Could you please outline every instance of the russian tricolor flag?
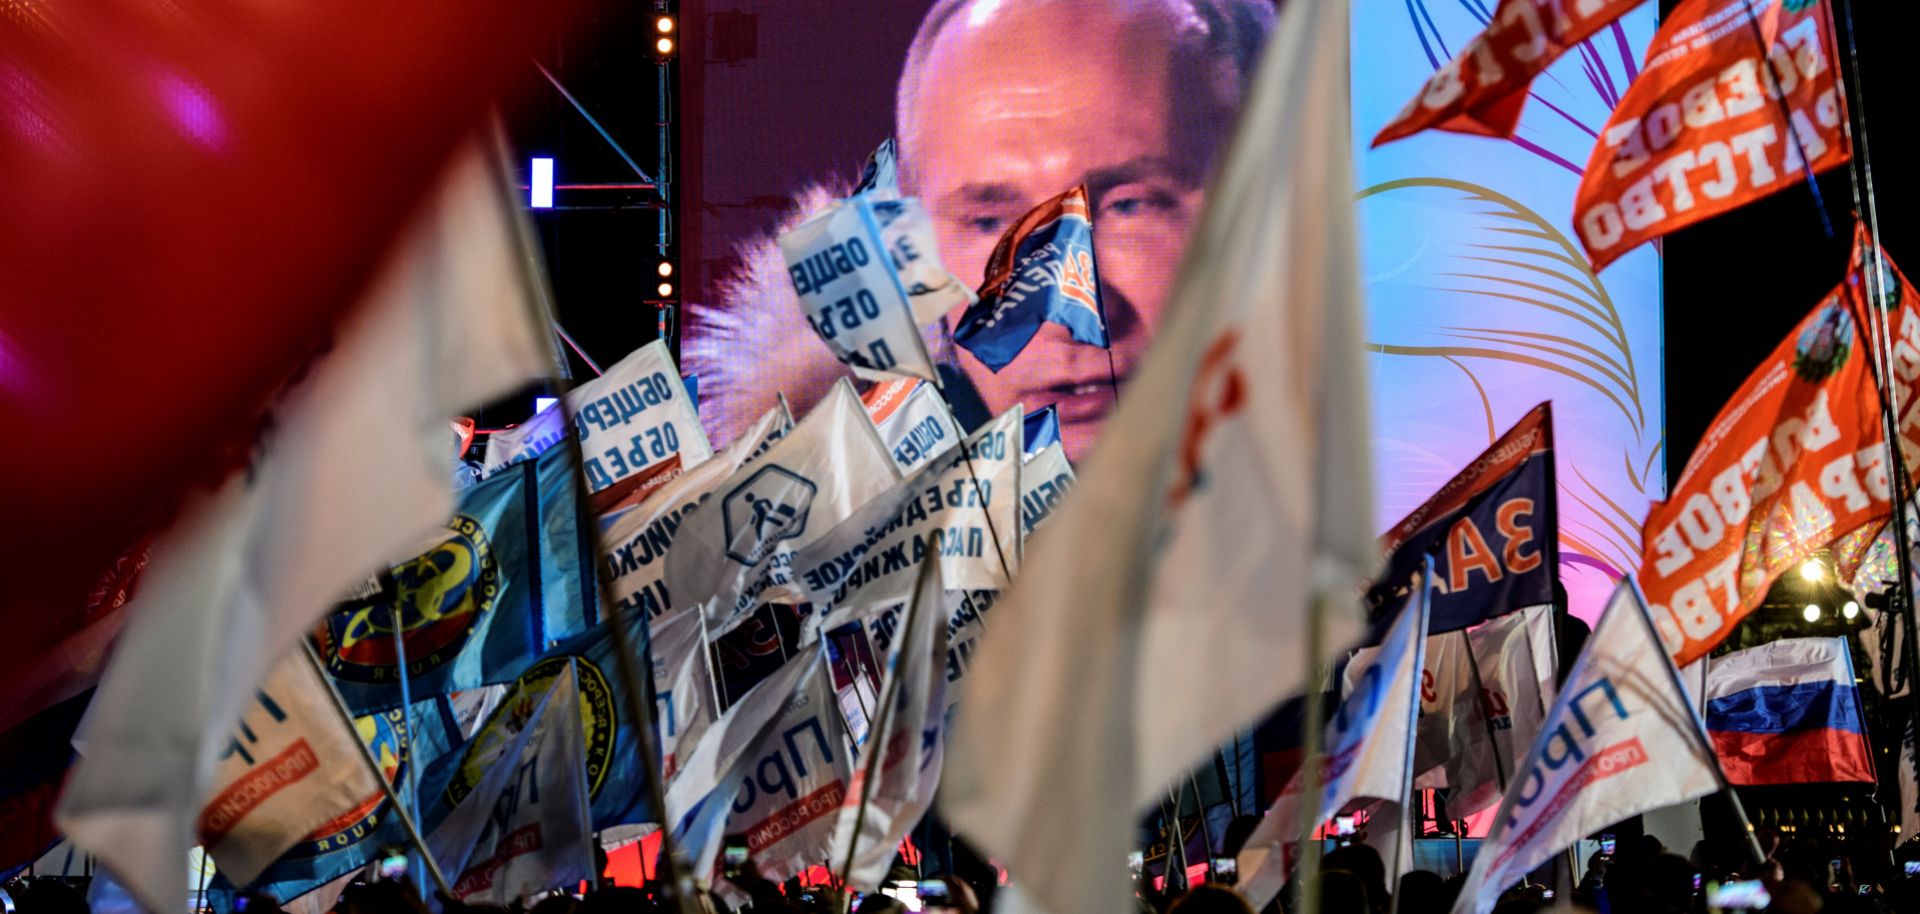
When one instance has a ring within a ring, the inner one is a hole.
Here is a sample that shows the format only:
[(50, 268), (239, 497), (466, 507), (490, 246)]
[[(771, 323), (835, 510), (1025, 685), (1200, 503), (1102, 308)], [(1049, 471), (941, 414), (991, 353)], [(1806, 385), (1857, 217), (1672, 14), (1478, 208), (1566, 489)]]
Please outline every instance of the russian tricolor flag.
[(1737, 785), (1856, 781), (1874, 782), (1875, 776), (1847, 641), (1839, 637), (1785, 639), (1713, 659), (1707, 677), (1706, 725), (1728, 780)]

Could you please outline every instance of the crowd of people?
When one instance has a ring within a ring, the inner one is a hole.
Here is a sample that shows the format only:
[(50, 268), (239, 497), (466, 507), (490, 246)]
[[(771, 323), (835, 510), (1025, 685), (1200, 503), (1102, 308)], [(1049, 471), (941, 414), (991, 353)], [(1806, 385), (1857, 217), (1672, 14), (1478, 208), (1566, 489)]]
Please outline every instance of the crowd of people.
[[(1763, 828), (1756, 834), (1764, 862), (1752, 864), (1736, 841), (1700, 841), (1684, 856), (1651, 834), (1620, 840), (1613, 854), (1593, 853), (1572, 890), (1530, 881), (1507, 891), (1494, 914), (1532, 914), (1553, 909), (1615, 914), (1707, 914), (1714, 885), (1747, 883), (1743, 898), (1760, 906), (1719, 908), (1790, 914), (1885, 914), (1920, 911), (1920, 865), (1920, 845), (1909, 845), (1893, 855), (1855, 856), (1857, 846), (1826, 836), (1787, 837)], [(1404, 874), (1390, 893), (1386, 865), (1374, 848), (1356, 842), (1326, 852), (1318, 877), (1319, 912), (1327, 914), (1447, 914), (1452, 908), (1464, 878), (1419, 869)], [(410, 881), (402, 879), (350, 883), (327, 914), (466, 914), (651, 914), (671, 911), (655, 885), (599, 887), (580, 894), (554, 892), (523, 906), (464, 905), (441, 897), (431, 908)], [(910, 910), (902, 900), (885, 894), (856, 896), (851, 903), (837, 887), (765, 880), (750, 866), (730, 875), (732, 903), (711, 891), (695, 899), (695, 909), (705, 914), (751, 911), (760, 914), (894, 914)], [(895, 867), (899, 883), (937, 886), (946, 898), (920, 896), (921, 910), (941, 914), (991, 914), (1003, 890), (998, 870), (961, 849), (954, 856), (954, 872), (921, 880), (911, 867)], [(1294, 886), (1259, 913), (1225, 883), (1206, 883), (1162, 893), (1143, 880), (1135, 914), (1284, 914), (1297, 904)], [(28, 877), (4, 886), (14, 914), (92, 914), (82, 883), (54, 877)], [(243, 914), (283, 914), (283, 907), (268, 896), (247, 896)]]

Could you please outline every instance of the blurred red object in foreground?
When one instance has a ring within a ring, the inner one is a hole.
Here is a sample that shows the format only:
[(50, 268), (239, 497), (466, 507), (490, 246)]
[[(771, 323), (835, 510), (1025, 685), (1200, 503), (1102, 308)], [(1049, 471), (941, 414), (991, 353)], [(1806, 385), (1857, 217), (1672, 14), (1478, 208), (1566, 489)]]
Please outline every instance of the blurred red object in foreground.
[(0, 18), (0, 425), (8, 433), (0, 468), (0, 611), (11, 652), (27, 655), (81, 627), (89, 590), (129, 544), (167, 519), (185, 487), (218, 479), (239, 467), (275, 392), (320, 348), (459, 139), (479, 126), (495, 98), (532, 72), (525, 56), (584, 4), (512, 0), (271, 0), (90, 0), (56, 3), (15, 0)]

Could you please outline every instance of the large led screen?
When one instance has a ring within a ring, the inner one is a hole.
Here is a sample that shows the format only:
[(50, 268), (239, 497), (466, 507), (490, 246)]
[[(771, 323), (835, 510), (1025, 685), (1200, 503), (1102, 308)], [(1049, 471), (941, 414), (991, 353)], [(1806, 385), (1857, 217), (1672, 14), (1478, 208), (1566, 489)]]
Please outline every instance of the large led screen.
[[(719, 446), (785, 393), (799, 413), (844, 372), (802, 318), (773, 236), (853, 186), (869, 153), (887, 137), (898, 137), (902, 189), (927, 204), (947, 267), (976, 284), (994, 242), (1011, 221), (1042, 200), (1083, 181), (1090, 191), (1101, 295), (1115, 343), (1111, 352), (1074, 343), (1050, 323), (1019, 358), (996, 374), (950, 343), (947, 322), (929, 331), (929, 347), (945, 367), (947, 395), (965, 420), (1012, 406), (1059, 406), (1070, 455), (1083, 456), (1159, 322), (1179, 259), (1275, 7), (1267, 0), (689, 0), (683, 4), (682, 183), (696, 192), (679, 207), (687, 302), (682, 367), (699, 377), (702, 420)], [(1579, 167), (1653, 30), (1651, 5), (1564, 59), (1538, 84), (1515, 142), (1429, 134), (1367, 152), (1367, 141), (1480, 25), (1490, 4), (1472, 0), (1353, 0), (1354, 126), (1365, 277), (1371, 301), (1370, 354), (1377, 443), (1377, 520), (1382, 529), (1421, 501), (1540, 399), (1555, 401), (1560, 463), (1563, 576), (1580, 614), (1592, 615), (1614, 576), (1634, 566), (1638, 522), (1661, 479), (1658, 258), (1647, 249), (1595, 276), (1585, 271), (1568, 223)]]

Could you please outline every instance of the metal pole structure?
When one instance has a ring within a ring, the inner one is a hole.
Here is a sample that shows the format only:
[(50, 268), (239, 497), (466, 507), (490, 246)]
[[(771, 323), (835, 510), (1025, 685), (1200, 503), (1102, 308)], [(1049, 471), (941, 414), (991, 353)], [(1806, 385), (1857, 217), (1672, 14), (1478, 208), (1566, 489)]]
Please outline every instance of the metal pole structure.
[(326, 687), (329, 699), (351, 740), (359, 750), (363, 762), (401, 823), (407, 838), (415, 847), (440, 893), (452, 898), (452, 890), (434, 857), (421, 836), (416, 821), (402, 802), (393, 784), (387, 780), (371, 750), (360, 737), (352, 715), (314, 650), (310, 640), (303, 637), (301, 641), (302, 651), (315, 674)]
[(1171, 805), (1162, 804), (1162, 815), (1168, 831), (1168, 849), (1163, 867), (1163, 886), (1166, 891), (1172, 891), (1176, 854), (1178, 859), (1178, 870), (1183, 888), (1189, 884), (1188, 873), (1190, 862), (1186, 854), (1185, 841), (1180, 819), (1183, 802), (1183, 792), (1176, 788), (1168, 788), (1168, 799)]
[[(383, 570), (379, 576), (382, 592), (392, 596), (389, 606), (396, 662), (396, 673), (400, 691), (400, 728), (404, 745), (408, 746), (408, 763), (402, 767), (405, 772), (409, 810), (415, 821), (420, 821), (420, 811), (418, 781), (418, 765), (414, 763), (415, 730), (411, 713), (410, 674), (405, 646), (398, 585), (389, 570)], [(421, 890), (424, 898), (425, 886), (420, 886)]]
[(1481, 713), (1490, 744), (1490, 754), (1494, 761), (1498, 784), (1503, 795), (1508, 786), (1506, 762), (1500, 749), (1492, 719), (1489, 699), (1469, 634), (1463, 628), (1459, 633), (1465, 648), (1465, 652)]
[(1293, 879), (1296, 903), (1289, 910), (1300, 914), (1319, 914), (1318, 881), (1322, 845), (1315, 835), (1319, 827), (1319, 798), (1323, 788), (1324, 738), (1324, 687), (1328, 669), (1321, 655), (1326, 598), (1316, 594), (1309, 602), (1305, 642), (1307, 681), (1303, 727), (1303, 744), (1306, 748), (1301, 774), (1302, 790), (1306, 805), (1304, 814), (1300, 816), (1300, 859)]
[[(847, 851), (838, 876), (839, 881), (844, 885), (849, 877), (859, 845), (875, 781), (877, 777), (898, 698), (901, 673), (900, 655), (913, 644), (918, 625), (923, 624), (922, 595), (937, 566), (936, 558), (929, 554), (922, 562), (913, 594), (909, 600), (900, 634), (886, 666), (885, 682), (877, 717), (870, 729), (860, 796)], [(844, 903), (850, 905), (851, 892), (843, 895)]]
[(1406, 862), (1402, 852), (1411, 849), (1413, 820), (1413, 785), (1417, 727), (1421, 708), (1421, 688), (1430, 615), (1434, 561), (1430, 554), (1424, 558), (1424, 565), (1419, 582), (1420, 596), (1416, 609), (1420, 614), (1417, 624), (1415, 650), (1411, 668), (1408, 718), (1405, 723), (1406, 743), (1402, 780), (1397, 795), (1400, 813), (1392, 864), (1387, 877), (1390, 902), (1388, 914), (1399, 914), (1401, 897), (1399, 879)]

